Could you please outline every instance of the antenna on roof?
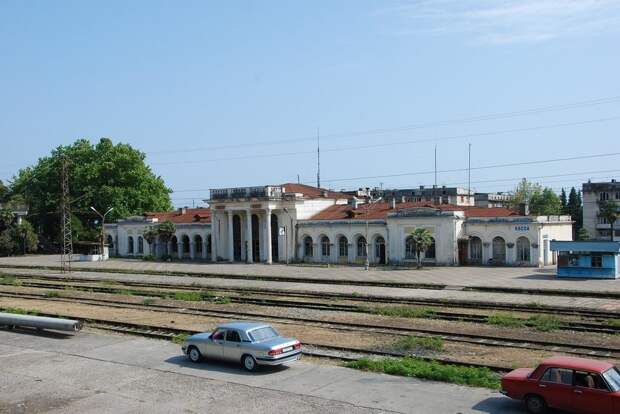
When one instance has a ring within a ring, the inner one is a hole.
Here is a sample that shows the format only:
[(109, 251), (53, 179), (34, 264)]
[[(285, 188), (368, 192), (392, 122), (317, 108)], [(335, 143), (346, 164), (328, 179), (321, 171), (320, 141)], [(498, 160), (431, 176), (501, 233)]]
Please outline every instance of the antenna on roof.
[(318, 126), (317, 129), (317, 187), (319, 188), (321, 187), (320, 180), (320, 132)]

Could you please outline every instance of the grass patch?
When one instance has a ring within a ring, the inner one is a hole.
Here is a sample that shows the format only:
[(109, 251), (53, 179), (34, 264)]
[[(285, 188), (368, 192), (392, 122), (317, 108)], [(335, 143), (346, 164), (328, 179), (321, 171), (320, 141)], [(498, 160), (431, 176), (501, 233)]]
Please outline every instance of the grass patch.
[(15, 314), (26, 315), (39, 315), (39, 312), (35, 310), (31, 310), (20, 308), (12, 307), (8, 307), (6, 308), (0, 308), (2, 312)]
[(530, 308), (542, 308), (544, 305), (538, 302), (530, 302), (524, 305), (527, 307)]
[(618, 318), (614, 318), (616, 319), (609, 319), (607, 322), (608, 326), (613, 327), (620, 328), (620, 319)]
[(518, 328), (531, 327), (539, 331), (547, 332), (561, 328), (562, 324), (561, 320), (554, 316), (550, 315), (535, 315), (525, 319), (520, 318), (508, 313), (497, 313), (489, 316), (488, 317), (486, 322), (492, 325), (514, 328)]
[(213, 296), (210, 292), (206, 291), (193, 291), (191, 292), (174, 292), (172, 299), (183, 301), (203, 301), (209, 299)]
[(398, 350), (407, 351), (422, 352), (426, 351), (437, 352), (443, 349), (444, 342), (442, 338), (436, 337), (421, 337), (409, 336), (398, 339), (393, 345), (394, 348)]
[(22, 284), (23, 283), (14, 276), (10, 275), (6, 275), (1, 277), (0, 278), (0, 285), (6, 285), (21, 286)]
[(225, 296), (220, 296), (222, 297), (217, 297), (214, 302), (214, 303), (219, 304), (229, 304), (231, 303), (231, 299), (229, 297)]
[(527, 319), (527, 325), (532, 327), (537, 330), (545, 332), (556, 330), (562, 328), (562, 323), (557, 317), (550, 315), (535, 315)]
[(190, 335), (186, 333), (179, 333), (181, 334), (177, 334), (172, 337), (172, 342), (174, 342), (176, 344), (182, 344)]
[(59, 293), (58, 292), (53, 290), (50, 290), (45, 292), (45, 297), (50, 298), (54, 298), (59, 297)]
[(526, 321), (522, 319), (516, 317), (508, 313), (495, 313), (487, 317), (487, 323), (493, 325), (514, 328), (522, 328), (526, 326)]
[(144, 298), (142, 302), (143, 305), (151, 305), (155, 303), (155, 298), (150, 298)]
[(435, 361), (429, 361), (417, 358), (407, 357), (402, 358), (383, 358), (377, 359), (363, 358), (358, 360), (345, 363), (345, 366), (366, 371), (379, 372), (394, 375), (409, 377), (414, 377), (432, 380), (493, 389), (499, 389), (500, 385), (500, 376), (487, 368), (479, 367), (471, 367), (446, 364)]
[(424, 307), (402, 306), (380, 306), (378, 307), (374, 307), (367, 309), (371, 313), (386, 316), (393, 316), (409, 318), (430, 318), (434, 316), (435, 312), (432, 308)]

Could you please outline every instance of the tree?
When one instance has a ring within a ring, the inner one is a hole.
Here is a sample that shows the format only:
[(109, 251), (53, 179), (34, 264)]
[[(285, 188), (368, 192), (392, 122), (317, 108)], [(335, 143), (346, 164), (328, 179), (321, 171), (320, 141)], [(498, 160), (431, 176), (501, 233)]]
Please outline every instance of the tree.
[(5, 198), (6, 197), (8, 193), (8, 189), (7, 188), (2, 181), (1, 179), (0, 181), (0, 203), (4, 202)]
[(590, 236), (588, 232), (584, 227), (578, 229), (576, 235), (576, 239), (582, 241), (589, 240), (590, 238)]
[(166, 250), (166, 255), (171, 254), (168, 252), (167, 245), (168, 241), (170, 241), (174, 235), (176, 231), (176, 226), (171, 221), (167, 220), (157, 226), (157, 233), (160, 239), (164, 244)]
[(560, 200), (561, 202), (562, 214), (567, 214), (567, 206), (568, 202), (567, 201), (567, 197), (566, 192), (564, 188), (562, 188), (561, 191)]
[(171, 190), (165, 186), (163, 179), (155, 175), (145, 163), (145, 154), (126, 144), (113, 144), (110, 139), (103, 138), (95, 145), (82, 138), (69, 146), (61, 146), (52, 151), (50, 156), (40, 158), (35, 166), (20, 170), (10, 186), (10, 194), (21, 196), (29, 207), (30, 217), (36, 228), (40, 228), (46, 238), (58, 240), (60, 236), (59, 209), (60, 205), (60, 176), (63, 157), (68, 161), (68, 167), (71, 208), (73, 213), (85, 227), (92, 227), (92, 222), (95, 216), (89, 207), (93, 206), (99, 210), (105, 210), (109, 207), (115, 207), (109, 219), (141, 214), (155, 210), (164, 211), (172, 209), (170, 198)]
[(516, 188), (511, 193), (511, 199), (508, 205), (513, 209), (524, 203), (529, 203), (534, 195), (543, 191), (539, 184), (532, 183), (523, 178)]
[(614, 225), (617, 220), (619, 216), (618, 210), (620, 207), (614, 200), (607, 200), (609, 201), (600, 202), (599, 216), (605, 218), (610, 225), (610, 237), (613, 242), (614, 236)]
[(151, 227), (143, 233), (143, 237), (147, 242), (149, 246), (149, 251), (151, 252), (153, 251), (152, 246), (153, 242), (156, 240), (158, 236), (158, 232), (156, 228), (152, 227)]
[(524, 177), (511, 194), (512, 198), (510, 204), (511, 208), (515, 209), (524, 203), (529, 205), (530, 214), (537, 215), (559, 215), (562, 211), (562, 203), (560, 198), (549, 188), (544, 188), (538, 184), (529, 182)]
[(560, 199), (555, 192), (549, 188), (544, 188), (541, 192), (537, 192), (532, 195), (530, 202), (530, 210), (532, 215), (559, 215), (562, 211), (562, 204)]
[(7, 255), (22, 254), (33, 252), (37, 250), (38, 239), (30, 223), (22, 219), (21, 223), (18, 225), (14, 219), (4, 224), (8, 223), (0, 232), (0, 255), (5, 256)]
[(417, 267), (418, 269), (422, 267), (421, 254), (427, 250), (433, 243), (433, 239), (431, 233), (427, 229), (421, 228), (416, 228), (410, 235), (414, 244), (417, 260)]

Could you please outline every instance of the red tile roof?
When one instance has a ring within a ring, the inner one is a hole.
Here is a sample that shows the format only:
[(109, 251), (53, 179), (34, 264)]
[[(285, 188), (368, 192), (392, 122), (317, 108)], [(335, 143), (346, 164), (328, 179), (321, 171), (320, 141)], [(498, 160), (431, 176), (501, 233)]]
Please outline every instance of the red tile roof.
[[(298, 183), (286, 183), (281, 185), (284, 189), (284, 193), (301, 193), (306, 198), (321, 198), (344, 199), (349, 199), (353, 197), (348, 194), (343, 193), (325, 189)], [(326, 198), (324, 195), (325, 192)]]
[(208, 208), (187, 208), (181, 210), (181, 209), (170, 212), (148, 212), (143, 215), (148, 219), (157, 218), (159, 223), (163, 222), (168, 220), (176, 224), (207, 223), (211, 223), (211, 210)]
[(463, 211), (466, 217), (502, 217), (520, 215), (514, 211), (501, 207), (492, 208), (449, 205), (434, 205), (429, 203), (419, 202), (413, 202), (397, 203), (395, 209), (391, 209), (389, 203), (384, 202), (373, 204), (360, 204), (356, 210), (349, 204), (331, 206), (320, 212), (311, 218), (311, 220), (329, 220), (364, 219), (385, 219), (388, 213), (405, 209), (420, 208), (435, 208), (444, 211)]

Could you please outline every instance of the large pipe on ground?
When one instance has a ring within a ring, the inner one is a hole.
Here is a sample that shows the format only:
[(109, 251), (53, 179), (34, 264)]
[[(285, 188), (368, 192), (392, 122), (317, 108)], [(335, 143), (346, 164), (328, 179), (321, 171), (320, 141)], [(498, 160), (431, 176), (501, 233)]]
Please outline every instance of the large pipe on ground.
[(0, 326), (17, 327), (23, 327), (64, 331), (78, 332), (82, 326), (82, 322), (75, 320), (27, 315), (8, 313), (0, 313)]

